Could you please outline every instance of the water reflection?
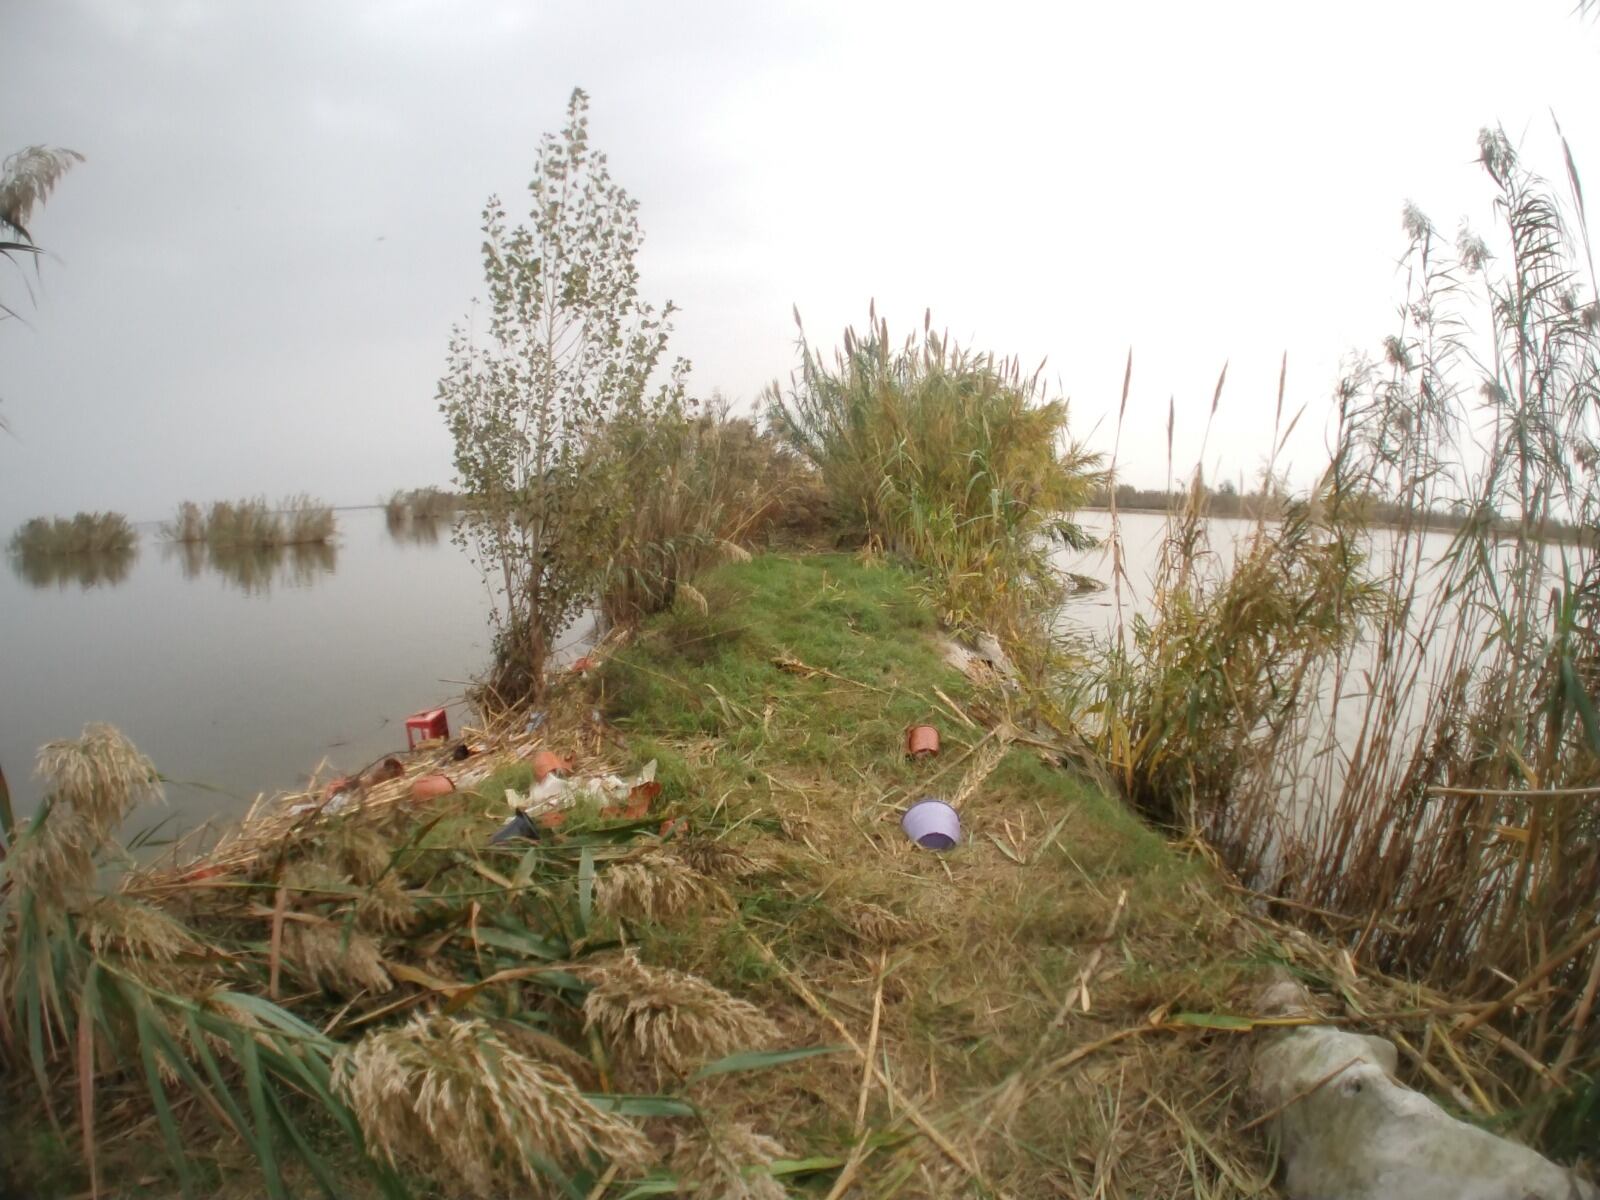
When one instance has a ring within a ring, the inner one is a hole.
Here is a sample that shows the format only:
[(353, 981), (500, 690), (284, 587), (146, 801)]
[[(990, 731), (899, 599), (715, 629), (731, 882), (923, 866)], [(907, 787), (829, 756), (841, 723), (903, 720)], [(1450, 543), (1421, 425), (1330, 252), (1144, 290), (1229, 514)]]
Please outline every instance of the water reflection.
[(132, 569), (138, 553), (136, 544), (125, 549), (55, 554), (26, 550), (13, 549), (9, 556), (13, 574), (35, 588), (57, 587), (65, 590), (74, 581), (82, 589), (116, 585), (125, 581)]
[(391, 537), (398, 543), (430, 546), (438, 543), (444, 533), (448, 532), (451, 522), (448, 518), (443, 519), (422, 515), (408, 515), (389, 509), (385, 513), (386, 527)]
[(258, 596), (269, 594), (273, 586), (307, 587), (336, 569), (337, 551), (333, 544), (311, 544), (288, 546), (256, 546), (242, 547), (212, 546), (196, 542), (166, 543), (163, 548), (163, 558), (177, 558), (186, 579), (196, 579), (208, 570), (216, 572), (247, 595)]

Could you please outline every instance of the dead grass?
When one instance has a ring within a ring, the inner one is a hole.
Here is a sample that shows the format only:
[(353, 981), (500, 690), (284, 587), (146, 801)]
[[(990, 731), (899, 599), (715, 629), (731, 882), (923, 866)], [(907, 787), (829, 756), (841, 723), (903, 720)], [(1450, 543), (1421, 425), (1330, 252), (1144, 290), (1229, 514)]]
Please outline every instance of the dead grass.
[(600, 910), (608, 915), (629, 921), (660, 921), (677, 915), (691, 908), (714, 909), (729, 904), (726, 892), (712, 880), (692, 867), (679, 855), (657, 851), (646, 851), (630, 858), (611, 864), (598, 878), (595, 887), (595, 901)]
[(448, 1194), (491, 1195), (545, 1185), (546, 1174), (537, 1160), (541, 1157), (569, 1163), (595, 1152), (618, 1163), (639, 1163), (649, 1158), (649, 1143), (633, 1124), (588, 1102), (561, 1068), (513, 1049), (483, 1021), (418, 1016), (405, 1025), (368, 1035), (335, 1062), (335, 1086), (348, 1097), (370, 1146), (393, 1163), (406, 1165), (434, 1179)]
[(585, 1026), (599, 1029), (620, 1056), (639, 1064), (684, 1075), (696, 1067), (739, 1050), (765, 1047), (777, 1038), (777, 1026), (756, 1007), (725, 992), (697, 976), (672, 969), (647, 965), (631, 952), (610, 963), (588, 969), (593, 985), (584, 1002)]

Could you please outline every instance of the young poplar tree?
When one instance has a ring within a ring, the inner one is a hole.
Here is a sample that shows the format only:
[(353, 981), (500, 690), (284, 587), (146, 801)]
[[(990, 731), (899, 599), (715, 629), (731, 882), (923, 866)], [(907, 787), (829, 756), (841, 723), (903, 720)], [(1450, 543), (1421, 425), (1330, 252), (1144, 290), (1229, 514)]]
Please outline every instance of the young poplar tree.
[(608, 512), (629, 501), (624, 481), (584, 470), (584, 450), (608, 428), (627, 421), (651, 425), (682, 406), (688, 363), (678, 359), (658, 377), (671, 329), (672, 303), (659, 311), (639, 299), (636, 257), (642, 241), (636, 202), (608, 176), (605, 156), (589, 147), (586, 93), (575, 88), (561, 135), (544, 135), (529, 190), (528, 223), (510, 227), (500, 198), (491, 196), (484, 210), (483, 260), (487, 293), (488, 329), (454, 328), (437, 397), (454, 439), (457, 479), (470, 504), (456, 534), (478, 561), (494, 596), (495, 668), (489, 684), (504, 703), (543, 696), (546, 663), (558, 636), (591, 601), (599, 530)]

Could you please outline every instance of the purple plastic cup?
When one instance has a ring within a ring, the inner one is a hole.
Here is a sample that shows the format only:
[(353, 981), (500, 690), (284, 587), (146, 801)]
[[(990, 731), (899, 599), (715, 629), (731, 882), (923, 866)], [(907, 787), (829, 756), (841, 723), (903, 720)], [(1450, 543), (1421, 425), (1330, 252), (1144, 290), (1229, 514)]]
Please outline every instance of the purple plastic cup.
[(960, 842), (961, 828), (959, 816), (955, 809), (943, 801), (927, 796), (909, 808), (902, 817), (901, 825), (908, 837), (921, 847), (932, 850), (949, 850)]

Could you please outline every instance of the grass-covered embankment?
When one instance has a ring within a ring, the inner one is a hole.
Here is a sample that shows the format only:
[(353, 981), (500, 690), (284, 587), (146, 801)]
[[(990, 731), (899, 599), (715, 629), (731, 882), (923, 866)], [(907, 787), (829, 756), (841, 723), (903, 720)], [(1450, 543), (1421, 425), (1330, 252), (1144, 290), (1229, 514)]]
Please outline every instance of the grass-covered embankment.
[[(1092, 1194), (1097, 1184), (1140, 1195), (1243, 1195), (1266, 1162), (1258, 1142), (1231, 1139), (1233, 1093), (1242, 1080), (1231, 1045), (1181, 1027), (1143, 1035), (1125, 1032), (1186, 1012), (1249, 1011), (1250, 984), (1274, 953), (1219, 903), (1207, 871), (1173, 852), (1119, 802), (1033, 744), (1001, 741), (1003, 694), (982, 694), (943, 661), (936, 632), (907, 572), (842, 556), (766, 556), (706, 577), (707, 613), (682, 604), (657, 619), (604, 669), (604, 704), (639, 758), (658, 757), (668, 792), (694, 820), (715, 814), (728, 843), (769, 867), (733, 889), (733, 911), (637, 928), (646, 958), (701, 973), (824, 1043), (843, 1038), (822, 1007), (865, 1049), (878, 1025), (874, 1060), (898, 1091), (869, 1086), (864, 1128), (856, 1121), (863, 1067), (855, 1053), (808, 1061), (752, 1078), (747, 1102), (793, 1153), (851, 1159), (860, 1195), (996, 1190), (1011, 1195)], [(959, 801), (968, 840), (942, 856), (912, 847), (897, 825), (906, 803), (927, 793)], [(926, 720), (942, 728), (943, 755), (921, 763), (904, 757), (905, 727)], [(948, 1141), (941, 1151), (920, 1121)]]

